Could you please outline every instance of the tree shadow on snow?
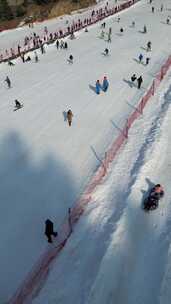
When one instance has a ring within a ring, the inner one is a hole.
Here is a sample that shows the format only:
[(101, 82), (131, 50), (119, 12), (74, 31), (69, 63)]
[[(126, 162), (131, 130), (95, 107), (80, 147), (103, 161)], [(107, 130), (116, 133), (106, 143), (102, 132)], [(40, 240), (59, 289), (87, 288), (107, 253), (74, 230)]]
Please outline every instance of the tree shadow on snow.
[(57, 231), (63, 221), (70, 207), (74, 204), (78, 193), (75, 188), (72, 175), (61, 159), (54, 158), (51, 154), (41, 158), (35, 158), (25, 141), (16, 133), (11, 133), (0, 141), (1, 148), (0, 159), (0, 175), (1, 179), (0, 188), (0, 229), (1, 231), (0, 256), (1, 282), (0, 287), (1, 300), (4, 302), (14, 293), (39, 257), (42, 252), (49, 246), (54, 246), (48, 244), (44, 234), (44, 222), (49, 217), (54, 223), (54, 227)]

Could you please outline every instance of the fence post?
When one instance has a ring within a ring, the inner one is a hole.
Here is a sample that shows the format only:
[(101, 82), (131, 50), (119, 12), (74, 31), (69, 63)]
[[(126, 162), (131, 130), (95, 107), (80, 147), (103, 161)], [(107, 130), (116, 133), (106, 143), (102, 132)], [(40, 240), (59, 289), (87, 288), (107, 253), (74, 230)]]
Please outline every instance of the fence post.
[(143, 114), (143, 99), (142, 97), (140, 104), (140, 114)]
[(153, 80), (152, 87), (152, 94), (154, 97), (155, 89), (155, 80)]
[(68, 211), (68, 221), (70, 232), (71, 234), (73, 231), (71, 218), (71, 208), (69, 208)]
[(161, 75), (160, 80), (162, 80), (164, 76), (164, 70), (163, 72), (164, 67), (162, 65), (161, 71)]
[(129, 131), (128, 122), (128, 118), (126, 121), (125, 130), (124, 134), (127, 139), (128, 137), (128, 129)]

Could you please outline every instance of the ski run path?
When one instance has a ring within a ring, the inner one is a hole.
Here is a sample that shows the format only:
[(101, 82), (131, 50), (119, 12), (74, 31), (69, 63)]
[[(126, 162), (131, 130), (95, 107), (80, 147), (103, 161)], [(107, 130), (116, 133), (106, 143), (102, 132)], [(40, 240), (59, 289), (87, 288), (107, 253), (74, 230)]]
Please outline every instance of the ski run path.
[[(34, 63), (34, 53), (30, 54), (32, 62), (23, 64), (19, 58), (15, 62), (15, 67), (10, 67), (6, 64), (0, 64), (0, 178), (0, 229), (1, 233), (0, 252), (0, 303), (7, 303), (40, 256), (48, 246), (44, 233), (44, 221), (48, 218), (52, 219), (57, 230), (67, 213), (68, 208), (74, 205), (98, 166), (105, 152), (117, 136), (120, 129), (152, 81), (154, 76), (171, 52), (171, 25), (166, 25), (165, 21), (171, 10), (171, 4), (169, 0), (164, 1), (164, 11), (160, 12), (161, 1), (155, 0), (155, 13), (151, 14), (151, 7), (146, 0), (142, 0), (133, 7), (120, 13), (121, 21), (116, 23), (117, 15), (106, 19), (106, 31), (112, 26), (112, 44), (98, 38), (101, 32), (100, 23), (90, 27), (88, 34), (81, 30), (74, 41), (68, 39), (69, 50), (56, 50), (55, 45), (46, 46), (46, 55), (39, 54), (39, 63)], [(159, 304), (170, 304), (171, 296), (171, 241), (171, 192), (170, 185), (171, 175), (170, 164), (171, 156), (170, 109), (171, 93), (171, 70), (161, 84), (156, 94), (148, 103), (142, 116), (134, 124), (129, 133), (129, 138), (110, 167), (108, 175), (93, 194), (92, 200), (60, 255), (53, 264), (47, 280), (39, 294), (33, 301), (34, 304)], [(148, 214), (140, 208), (147, 191), (156, 183), (160, 183), (164, 186), (165, 194), (158, 209)], [(92, 88), (98, 78), (102, 80), (104, 75), (108, 77), (110, 84), (109, 90), (97, 96)], [(147, 54), (144, 49), (148, 40), (152, 40), (152, 52), (147, 53), (151, 59), (148, 66), (137, 63), (139, 53)], [(127, 82), (135, 71), (138, 76), (142, 75), (144, 80), (141, 90), (130, 86)], [(65, 113), (70, 107), (74, 113), (73, 125), (69, 128), (65, 119)], [(25, 105), (21, 110), (13, 112), (15, 98)], [(7, 89), (4, 80), (8, 74), (13, 88)], [(70, 66), (66, 60), (71, 53), (74, 57), (74, 63)], [(110, 50), (110, 54), (107, 58), (101, 54), (107, 46)], [(147, 34), (141, 34), (144, 24), (147, 24)], [(122, 25), (125, 30), (121, 37), (119, 30)], [(135, 20), (135, 28), (130, 27)]]

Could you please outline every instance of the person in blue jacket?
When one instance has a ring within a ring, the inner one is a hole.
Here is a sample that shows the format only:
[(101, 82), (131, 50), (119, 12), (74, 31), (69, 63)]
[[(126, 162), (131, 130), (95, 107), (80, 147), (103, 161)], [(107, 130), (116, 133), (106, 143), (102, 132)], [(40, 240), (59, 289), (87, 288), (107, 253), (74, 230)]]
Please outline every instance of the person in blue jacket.
[(96, 86), (95, 91), (96, 89), (96, 94), (100, 94), (101, 85), (99, 80), (96, 81)]
[(139, 63), (141, 63), (143, 58), (143, 56), (140, 52), (139, 59)]
[(109, 86), (109, 83), (106, 76), (104, 76), (102, 87), (103, 91), (106, 92)]

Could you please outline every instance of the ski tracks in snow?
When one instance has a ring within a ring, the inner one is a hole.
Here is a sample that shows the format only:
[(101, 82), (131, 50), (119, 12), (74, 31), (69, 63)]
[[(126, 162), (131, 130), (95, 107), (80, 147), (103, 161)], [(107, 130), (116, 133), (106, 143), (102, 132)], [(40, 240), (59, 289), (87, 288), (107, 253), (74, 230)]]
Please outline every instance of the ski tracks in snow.
[[(157, 99), (153, 105), (155, 97), (148, 106), (146, 117), (138, 120), (130, 131), (130, 138), (122, 154), (119, 156), (113, 172), (107, 181), (107, 187), (112, 178), (109, 189), (112, 189), (112, 182), (115, 189), (117, 184), (115, 184), (116, 172), (121, 169), (122, 177), (124, 207), (117, 223), (115, 222), (116, 229), (111, 237), (111, 241), (101, 264), (98, 275), (95, 281), (89, 297), (89, 304), (104, 303), (111, 304), (115, 303), (120, 304), (142, 304), (161, 303), (162, 294), (166, 295), (164, 303), (168, 303), (170, 294), (168, 280), (168, 278), (170, 283), (169, 270), (171, 266), (168, 259), (167, 267), (165, 268), (169, 246), (169, 241), (168, 232), (171, 231), (171, 221), (169, 217), (170, 211), (169, 204), (171, 192), (166, 194), (161, 203), (159, 209), (148, 214), (144, 212), (141, 208), (142, 201), (144, 197), (144, 193), (155, 183), (160, 182), (164, 184), (164, 180), (158, 175), (167, 153), (167, 146), (168, 140), (167, 135), (163, 136), (165, 128), (168, 128), (169, 118), (171, 110), (169, 109), (170, 101), (171, 85), (168, 89), (165, 84), (164, 91)], [(131, 160), (131, 150), (134, 150), (133, 158), (137, 154), (137, 159)], [(107, 189), (107, 193), (110, 201), (110, 193), (112, 190)], [(123, 202), (117, 194), (116, 201)], [(127, 164), (126, 169), (120, 163)], [(165, 272), (165, 281), (161, 283)], [(139, 137), (139, 141), (137, 143), (137, 137)], [(113, 201), (113, 195), (111, 197)]]

